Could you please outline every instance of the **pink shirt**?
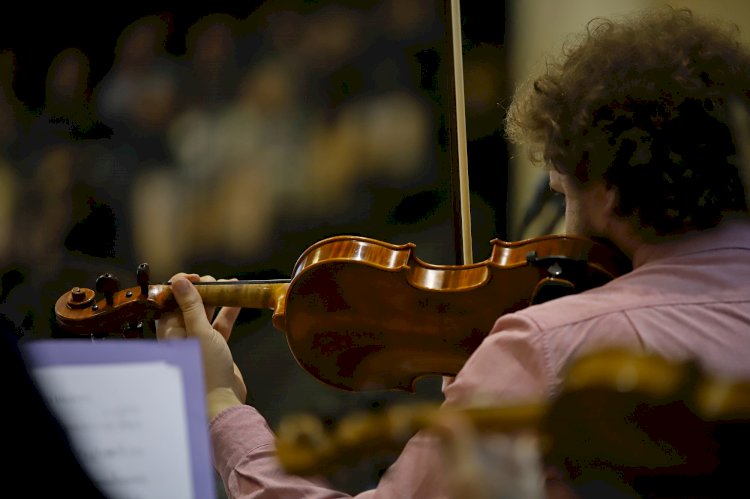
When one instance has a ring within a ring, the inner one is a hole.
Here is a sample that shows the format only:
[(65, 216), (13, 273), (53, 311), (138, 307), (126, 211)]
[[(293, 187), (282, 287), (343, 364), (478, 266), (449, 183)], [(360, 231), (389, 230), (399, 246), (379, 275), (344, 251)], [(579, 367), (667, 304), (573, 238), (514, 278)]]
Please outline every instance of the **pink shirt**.
[[(445, 403), (462, 405), (478, 401), (495, 400), (511, 403), (537, 400), (558, 395), (567, 365), (580, 354), (611, 346), (627, 347), (639, 352), (655, 353), (676, 361), (695, 359), (711, 375), (750, 378), (750, 220), (736, 220), (677, 242), (645, 247), (635, 253), (633, 271), (599, 288), (531, 307), (499, 318), (488, 336), (467, 362), (454, 381), (445, 387)], [(261, 415), (250, 405), (226, 410), (213, 419), (210, 426), (215, 466), (221, 476), (230, 497), (322, 498), (349, 497), (327, 487), (325, 482), (285, 475), (274, 458), (274, 436)], [(377, 489), (362, 492), (358, 498), (450, 498), (439, 443), (427, 434), (419, 434), (409, 441), (398, 459), (381, 480)]]

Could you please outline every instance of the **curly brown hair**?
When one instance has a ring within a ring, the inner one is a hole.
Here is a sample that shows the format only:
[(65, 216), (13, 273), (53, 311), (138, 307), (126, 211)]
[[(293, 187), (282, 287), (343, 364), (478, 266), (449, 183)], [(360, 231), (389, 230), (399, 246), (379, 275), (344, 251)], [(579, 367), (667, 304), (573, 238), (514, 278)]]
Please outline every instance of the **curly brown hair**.
[(658, 234), (671, 234), (689, 229), (713, 227), (729, 212), (748, 211), (731, 125), (730, 104), (738, 101), (746, 110), (750, 101), (750, 55), (738, 40), (738, 28), (701, 19), (686, 9), (665, 8), (644, 12), (621, 23), (598, 17), (589, 22), (586, 32), (563, 49), (561, 60), (548, 63), (545, 74), (519, 87), (506, 117), (506, 134), (510, 141), (528, 146), (533, 159), (585, 183), (592, 179), (601, 179), (618, 190), (618, 213), (624, 216), (635, 215), (641, 226), (651, 228)]

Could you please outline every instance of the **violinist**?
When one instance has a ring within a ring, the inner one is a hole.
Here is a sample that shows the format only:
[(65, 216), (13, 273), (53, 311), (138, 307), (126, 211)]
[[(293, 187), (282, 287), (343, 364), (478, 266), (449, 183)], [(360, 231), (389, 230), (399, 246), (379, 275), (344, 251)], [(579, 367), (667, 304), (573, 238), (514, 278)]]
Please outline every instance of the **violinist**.
[[(660, 8), (620, 21), (595, 19), (544, 72), (519, 87), (506, 117), (508, 139), (526, 148), (549, 172), (550, 188), (566, 198), (565, 231), (611, 242), (632, 260), (633, 270), (602, 286), (503, 315), (454, 378), (444, 386), (445, 406), (462, 406), (478, 400), (509, 404), (547, 399), (559, 393), (565, 368), (578, 356), (605, 347), (623, 347), (680, 361), (693, 358), (711, 375), (749, 378), (750, 374), (750, 224), (744, 179), (750, 159), (741, 153), (750, 136), (740, 122), (750, 109), (750, 54), (740, 43), (735, 29), (701, 18), (687, 10)], [(159, 340), (197, 336), (202, 344), (214, 464), (230, 497), (347, 497), (323, 482), (285, 474), (274, 457), (274, 436), (261, 414), (245, 403), (246, 388), (226, 343), (238, 310), (223, 307), (212, 321), (191, 281), (214, 279), (181, 273), (172, 279), (173, 291), (182, 312), (163, 315), (156, 326)], [(412, 438), (375, 488), (356, 497), (450, 498), (447, 475), (436, 438), (425, 432)], [(548, 497), (572, 497), (583, 492), (550, 474), (546, 484)]]

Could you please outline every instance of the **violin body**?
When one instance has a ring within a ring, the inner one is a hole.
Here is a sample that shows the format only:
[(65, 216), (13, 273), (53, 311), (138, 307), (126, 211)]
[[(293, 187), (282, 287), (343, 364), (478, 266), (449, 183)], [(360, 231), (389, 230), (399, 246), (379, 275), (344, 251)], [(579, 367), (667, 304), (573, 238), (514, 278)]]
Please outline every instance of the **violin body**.
[[(432, 265), (417, 258), (414, 244), (396, 245), (358, 236), (336, 236), (311, 245), (298, 259), (289, 282), (237, 281), (195, 284), (207, 304), (273, 309), (273, 327), (285, 333), (292, 354), (303, 368), (322, 382), (342, 389), (360, 391), (390, 389), (414, 391), (416, 379), (426, 375), (455, 375), (487, 334), (497, 317), (561, 295), (580, 292), (603, 284), (629, 270), (629, 261), (607, 246), (585, 238), (568, 236), (549, 236), (510, 243), (493, 239), (490, 259), (467, 265)], [(131, 323), (153, 318), (176, 306), (168, 284), (150, 285), (141, 280), (140, 287), (108, 293), (104, 300), (94, 301), (94, 291), (76, 287), (59, 299), (54, 310), (61, 328), (80, 335), (102, 334)]]

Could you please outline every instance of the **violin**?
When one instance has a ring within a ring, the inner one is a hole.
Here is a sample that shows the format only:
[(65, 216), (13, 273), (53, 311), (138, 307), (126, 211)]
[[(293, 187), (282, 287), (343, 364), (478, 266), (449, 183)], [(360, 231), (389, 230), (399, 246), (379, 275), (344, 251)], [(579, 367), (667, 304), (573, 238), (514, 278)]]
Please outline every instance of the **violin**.
[[(266, 281), (236, 281), (194, 284), (207, 305), (271, 309), (273, 326), (284, 333), (293, 356), (306, 371), (324, 383), (344, 390), (359, 391), (394, 389), (414, 392), (417, 379), (429, 375), (454, 376), (483, 339), (499, 316), (558, 297), (600, 286), (631, 269), (629, 260), (609, 245), (582, 237), (553, 235), (513, 242), (491, 240), (491, 256), (478, 264), (472, 261), (462, 62), (459, 0), (450, 1), (453, 78), (456, 126), (449, 139), (456, 162), (453, 200), (460, 198), (460, 228), (463, 263), (454, 265), (432, 265), (417, 258), (414, 243), (397, 245), (359, 236), (334, 236), (311, 245), (298, 259), (288, 280)], [(57, 323), (62, 330), (74, 335), (138, 337), (142, 323), (158, 319), (160, 314), (177, 307), (168, 284), (150, 284), (149, 266), (144, 263), (136, 271), (137, 286), (120, 291), (117, 277), (103, 273), (96, 281), (96, 290), (76, 286), (61, 296), (54, 305)]]
[[(466, 265), (437, 265), (424, 262), (416, 256), (414, 243), (397, 245), (359, 236), (335, 236), (315, 243), (300, 255), (289, 280), (194, 283), (206, 305), (271, 309), (273, 326), (284, 333), (293, 356), (307, 372), (328, 385), (351, 391), (395, 389), (413, 392), (418, 378), (428, 375), (454, 376), (488, 333), (497, 317), (544, 301), (599, 286), (630, 270), (630, 262), (621, 254), (603, 243), (576, 236), (546, 236), (517, 242), (491, 241), (492, 255), (484, 261)], [(136, 325), (159, 318), (161, 313), (177, 308), (169, 284), (150, 284), (148, 264), (141, 264), (136, 273), (138, 286), (119, 291), (119, 281), (109, 273), (97, 278), (96, 290), (77, 286), (62, 295), (54, 305), (57, 324), (68, 333), (84, 336), (124, 335)]]

